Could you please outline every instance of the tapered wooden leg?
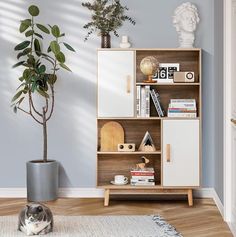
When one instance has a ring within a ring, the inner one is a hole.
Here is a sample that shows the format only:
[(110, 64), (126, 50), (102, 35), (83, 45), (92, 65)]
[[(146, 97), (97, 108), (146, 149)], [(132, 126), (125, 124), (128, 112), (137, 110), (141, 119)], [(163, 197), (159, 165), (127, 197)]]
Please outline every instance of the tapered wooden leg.
[(109, 200), (110, 190), (109, 189), (105, 189), (104, 198), (104, 206), (108, 206), (109, 204)]
[(193, 194), (192, 189), (189, 189), (188, 192), (188, 202), (189, 206), (193, 206)]

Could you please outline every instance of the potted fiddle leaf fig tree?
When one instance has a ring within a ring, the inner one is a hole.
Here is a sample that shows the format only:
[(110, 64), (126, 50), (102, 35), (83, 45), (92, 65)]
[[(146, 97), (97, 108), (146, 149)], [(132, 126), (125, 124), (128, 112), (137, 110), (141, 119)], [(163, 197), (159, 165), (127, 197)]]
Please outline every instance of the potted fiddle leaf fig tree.
[(126, 11), (128, 11), (129, 10), (127, 6), (123, 6), (120, 2), (120, 0), (93, 0), (93, 2), (83, 2), (82, 5), (84, 7), (91, 11), (91, 21), (84, 25), (84, 28), (88, 30), (87, 36), (85, 37), (85, 41), (88, 40), (89, 36), (93, 33), (97, 31), (100, 36), (101, 34), (101, 47), (104, 48), (109, 48), (111, 47), (110, 38), (110, 32), (113, 32), (115, 36), (119, 37), (117, 30), (117, 29), (121, 27), (125, 21), (127, 21), (134, 25), (136, 24), (135, 20), (134, 20), (130, 17), (126, 15)]
[[(48, 159), (47, 124), (53, 113), (55, 105), (55, 84), (58, 78), (57, 73), (61, 68), (66, 70), (71, 71), (65, 63), (66, 59), (62, 49), (64, 47), (71, 51), (76, 51), (68, 44), (63, 41), (65, 34), (61, 32), (57, 25), (50, 25), (46, 26), (37, 22), (35, 18), (39, 15), (40, 12), (38, 7), (32, 4), (28, 9), (30, 17), (27, 19), (21, 21), (19, 29), (20, 33), (24, 34), (26, 39), (14, 47), (15, 51), (17, 51), (17, 59), (20, 61), (12, 67), (22, 67), (22, 74), (18, 79), (20, 84), (17, 89), (16, 93), (12, 99), (12, 105), (15, 112), (21, 112), (30, 117), (42, 127), (43, 135), (43, 155), (41, 160), (32, 160), (27, 163), (27, 198), (31, 201), (45, 201), (57, 199), (58, 179), (58, 161)], [(52, 40), (48, 43), (47, 52), (43, 52), (42, 48), (43, 42), (46, 43), (44, 37), (45, 35), (49, 35)]]

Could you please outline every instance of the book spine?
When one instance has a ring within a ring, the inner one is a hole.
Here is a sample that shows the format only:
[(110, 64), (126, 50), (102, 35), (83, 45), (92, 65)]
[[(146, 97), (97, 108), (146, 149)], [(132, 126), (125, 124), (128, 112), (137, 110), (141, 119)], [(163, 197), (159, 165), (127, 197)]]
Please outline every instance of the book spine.
[(168, 112), (171, 113), (196, 113), (196, 110), (188, 110), (182, 109), (184, 110), (178, 110), (168, 109)]
[(145, 106), (145, 117), (150, 117), (150, 95), (149, 90), (150, 92), (150, 86), (145, 86), (145, 103), (146, 101)]
[(156, 96), (158, 104), (158, 105), (160, 112), (161, 117), (164, 117), (164, 112), (161, 105), (160, 101), (160, 97), (159, 93), (154, 90), (154, 92)]
[(173, 108), (169, 107), (168, 110), (169, 111), (173, 112), (171, 111), (176, 112), (174, 111), (181, 112), (196, 112), (196, 109), (194, 108)]
[(196, 104), (191, 104), (177, 103), (173, 103), (169, 105), (169, 108), (178, 108), (183, 109), (181, 108), (186, 109), (196, 109)]
[(154, 174), (154, 172), (131, 172), (131, 176), (153, 176)]
[(174, 103), (182, 103), (186, 104), (191, 103), (193, 104), (197, 102), (196, 101), (195, 99), (172, 99), (170, 100), (171, 104)]
[(151, 89), (150, 94), (151, 96), (155, 107), (158, 115), (160, 117), (162, 116), (160, 115), (161, 113), (158, 106), (157, 100), (155, 94), (156, 93), (152, 90)]
[(197, 117), (196, 113), (169, 113), (168, 111), (168, 117), (177, 117), (181, 118), (179, 117), (190, 118), (196, 118)]
[(140, 95), (141, 91), (140, 93), (141, 88), (142, 87), (138, 86), (136, 88), (136, 93), (137, 93), (136, 97), (137, 97), (136, 103), (137, 107), (137, 117), (141, 117), (141, 112), (140, 114), (141, 107), (140, 109), (141, 105)]
[(131, 180), (129, 181), (134, 182), (153, 182), (156, 180), (152, 179), (143, 179), (131, 178)]
[(139, 175), (132, 175), (131, 178), (134, 179), (138, 179), (136, 180), (143, 179), (154, 179), (154, 175), (153, 174), (151, 175), (146, 176), (148, 175), (145, 176), (144, 174), (143, 176)]
[(155, 184), (155, 182), (131, 182), (131, 185), (138, 186), (154, 186)]
[(145, 108), (146, 104), (145, 95), (145, 87), (141, 87), (141, 117), (145, 117)]

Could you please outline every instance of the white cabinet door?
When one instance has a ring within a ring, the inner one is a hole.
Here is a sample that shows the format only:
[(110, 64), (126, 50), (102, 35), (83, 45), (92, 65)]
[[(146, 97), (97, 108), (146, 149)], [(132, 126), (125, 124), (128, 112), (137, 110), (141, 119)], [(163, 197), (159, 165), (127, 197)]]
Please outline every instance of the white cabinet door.
[(99, 51), (98, 54), (98, 117), (134, 117), (134, 51)]
[(163, 173), (163, 186), (199, 186), (199, 168), (200, 164), (199, 153), (199, 120), (163, 120), (163, 145), (162, 149)]

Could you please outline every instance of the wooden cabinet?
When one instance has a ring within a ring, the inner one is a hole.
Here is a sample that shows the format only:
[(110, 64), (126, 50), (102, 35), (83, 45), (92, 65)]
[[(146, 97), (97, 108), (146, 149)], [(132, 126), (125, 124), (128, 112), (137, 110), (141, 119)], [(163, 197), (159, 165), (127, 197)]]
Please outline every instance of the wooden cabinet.
[(110, 51), (99, 51), (98, 54), (98, 113), (98, 117), (134, 117), (134, 51)]
[(200, 186), (199, 175), (199, 165), (200, 167), (199, 158), (199, 120), (163, 120), (163, 129), (162, 127), (163, 135), (163, 153), (162, 151), (163, 159), (163, 187), (172, 186), (176, 187), (181, 186)]
[[(193, 205), (192, 194), (192, 189), (200, 187), (201, 173), (201, 126), (202, 120), (201, 103), (201, 49), (100, 49), (98, 52), (98, 106), (97, 129), (97, 186), (105, 190), (104, 206), (109, 205), (109, 198), (110, 194), (123, 194), (136, 195), (143, 194), (147, 195), (158, 194), (172, 194), (187, 195), (190, 207)], [(178, 118), (158, 117), (155, 107), (151, 99), (150, 102), (150, 117), (137, 117), (136, 109), (137, 91), (137, 86), (147, 86), (158, 91), (164, 111), (167, 112), (168, 107), (171, 99), (195, 99), (197, 107), (197, 118)], [(189, 71), (194, 72), (195, 82), (187, 83), (144, 83), (145, 76), (142, 73), (139, 66), (142, 59), (147, 56), (155, 56), (160, 63), (180, 63), (180, 70), (184, 72)], [(129, 184), (120, 186), (109, 184), (115, 175), (124, 175), (130, 178), (130, 169), (140, 162), (142, 155), (149, 159), (149, 165), (155, 169), (155, 186), (133, 186)], [(125, 143), (133, 143), (137, 146), (134, 152), (107, 151), (101, 150), (101, 130), (104, 124), (111, 121), (117, 122), (124, 128), (124, 137)], [(149, 132), (153, 140), (156, 150), (151, 152), (143, 151), (139, 151), (138, 148), (147, 130)]]

